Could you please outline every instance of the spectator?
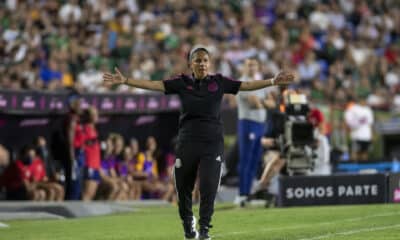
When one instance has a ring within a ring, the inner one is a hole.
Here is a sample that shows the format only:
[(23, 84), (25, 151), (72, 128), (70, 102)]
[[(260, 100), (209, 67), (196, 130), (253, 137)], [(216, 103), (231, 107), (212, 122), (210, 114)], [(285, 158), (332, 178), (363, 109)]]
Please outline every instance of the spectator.
[(66, 23), (73, 22), (79, 22), (82, 16), (82, 10), (80, 6), (79, 5), (78, 0), (70, 0), (62, 6), (61, 7), (59, 12), (59, 16), (62, 21), (62, 22)]
[(315, 60), (315, 55), (313, 52), (309, 52), (306, 56), (304, 62), (299, 64), (298, 70), (301, 82), (301, 86), (309, 88), (311, 85), (313, 79), (318, 77), (318, 75), (320, 72), (320, 68), (318, 64)]
[(53, 159), (51, 155), (50, 157), (50, 152), (47, 146), (46, 140), (43, 136), (39, 136), (36, 141), (36, 153), (39, 158), (43, 160), (43, 163), (45, 168), (45, 172), (46, 176), (44, 184), (46, 188), (47, 187), (52, 189), (51, 196), (49, 194), (49, 200), (53, 200), (60, 201), (64, 200), (65, 192), (64, 188), (60, 183), (64, 183), (65, 177), (62, 173), (57, 170), (61, 167)]
[(80, 123), (81, 107), (81, 103), (79, 94), (73, 91), (68, 97), (68, 105), (69, 111), (67, 115), (63, 120), (62, 125), (57, 128), (52, 135), (51, 143), (52, 145), (52, 153), (54, 154), (54, 158), (62, 163), (65, 175), (65, 180), (66, 200), (77, 200), (81, 198), (81, 168), (84, 162), (84, 156), (82, 150), (84, 139), (81, 122)]
[(122, 160), (123, 153), (125, 145), (124, 139), (121, 135), (117, 134), (115, 135), (114, 135), (112, 139), (113, 141), (113, 145), (114, 147), (112, 155), (116, 157), (116, 160), (117, 162)]
[(54, 90), (61, 87), (62, 73), (63, 72), (59, 71), (58, 64), (55, 60), (50, 60), (49, 62), (49, 66), (45, 65), (42, 66), (40, 72), (40, 77), (46, 87), (51, 90)]
[(325, 122), (323, 113), (316, 107), (311, 105), (312, 107), (309, 113), (308, 117), (308, 121), (311, 122), (314, 128), (314, 134), (317, 141), (317, 147), (316, 152), (317, 156), (315, 160), (315, 164), (311, 174), (318, 175), (329, 175), (332, 173), (330, 163), (330, 147), (328, 139), (325, 133)]
[(6, 180), (3, 176), (3, 172), (5, 172), (5, 170), (9, 165), (10, 164), (9, 153), (7, 149), (4, 146), (0, 145), (0, 195), (3, 200), (6, 196), (5, 188), (3, 186), (7, 183), (3, 182)]
[(84, 144), (85, 164), (83, 172), (84, 184), (83, 188), (82, 199), (85, 201), (93, 200), (95, 196), (98, 186), (100, 179), (100, 169), (101, 155), (100, 147), (97, 130), (95, 126), (98, 120), (98, 114), (96, 108), (90, 107), (84, 111), (82, 116), (84, 139)]
[(144, 159), (140, 162), (138, 162), (139, 166), (139, 170), (147, 175), (147, 179), (143, 185), (143, 190), (151, 194), (159, 194), (160, 197), (167, 192), (165, 185), (160, 181), (159, 176), (159, 172), (157, 164), (157, 158), (156, 160), (155, 155), (157, 148), (157, 142), (153, 136), (149, 136), (146, 140), (146, 149), (144, 152)]
[[(149, 176), (147, 173), (142, 171), (142, 164), (145, 160), (145, 156), (143, 152), (140, 152), (138, 140), (134, 138), (133, 137), (130, 141), (130, 146), (132, 158), (131, 162), (129, 165), (129, 170), (128, 168), (129, 173), (133, 178), (133, 180), (138, 181), (140, 184), (140, 195), (142, 195), (143, 186), (147, 184), (146, 182)], [(139, 195), (139, 191), (137, 194)]]
[(5, 188), (6, 192), (6, 200), (32, 200), (37, 201), (44, 200), (46, 196), (46, 191), (37, 189), (26, 181), (24, 181), (23, 172), (24, 165), (20, 161), (16, 161), (9, 164), (5, 169), (2, 174), (0, 178), (0, 185)]
[(36, 158), (34, 149), (33, 147), (25, 146), (21, 151), (19, 158), (8, 166), (2, 176), (1, 182), (6, 189), (7, 195), (7, 200), (25, 200), (42, 201), (46, 200), (47, 195), (46, 193), (52, 194), (51, 190), (39, 185), (40, 181), (44, 180), (45, 176), (44, 165), (40, 158)]
[[(239, 120), (238, 125), (238, 130), (239, 152), (240, 157), (238, 169), (240, 180), (239, 194), (234, 203), (240, 204), (245, 201), (250, 193), (253, 180), (257, 173), (259, 163), (262, 153), (261, 139), (265, 131), (266, 111), (262, 100), (266, 98), (267, 93), (265, 89), (261, 89), (253, 92), (241, 92), (237, 94), (238, 106), (238, 116)], [(243, 75), (240, 80), (242, 81), (257, 80), (263, 80), (259, 70), (259, 64), (258, 59), (250, 58), (245, 60), (243, 70)]]
[(177, 201), (176, 190), (175, 191), (174, 173), (175, 161), (176, 157), (175, 152), (176, 138), (172, 138), (171, 145), (169, 150), (165, 155), (166, 166), (166, 170), (164, 175), (165, 176), (160, 179), (167, 185), (167, 189), (168, 189), (163, 198), (168, 201), (174, 203), (178, 202)]
[(123, 153), (122, 160), (118, 162), (117, 167), (117, 171), (119, 176), (124, 182), (128, 187), (128, 199), (133, 200), (139, 200), (142, 194), (142, 189), (143, 181), (142, 177), (145, 177), (145, 175), (137, 174), (137, 169), (136, 162), (134, 159), (134, 153), (130, 146), (125, 146)]
[(36, 152), (39, 157), (43, 160), (45, 167), (46, 174), (49, 178), (50, 180), (55, 181), (62, 181), (61, 178), (61, 173), (57, 171), (60, 167), (58, 162), (56, 162), (50, 154), (50, 152), (48, 148), (46, 139), (42, 136), (39, 136), (36, 140)]
[(10, 155), (8, 151), (4, 146), (0, 145), (0, 177), (4, 170), (10, 163)]
[[(385, 62), (386, 66), (373, 65), (379, 66), (369, 75), (371, 87), (383, 87), (392, 98), (398, 81), (396, 77), (399, 60), (399, 49), (396, 43), (399, 39), (400, 33), (397, 28), (400, 13), (397, 9), (396, 1), (372, 2), (362, 0), (357, 3), (344, 1), (318, 2), (310, 4), (306, 1), (274, 1), (266, 3), (242, 1), (237, 6), (225, 5), (220, 9), (214, 7), (213, 1), (208, 0), (197, 4), (202, 7), (193, 14), (189, 3), (165, 2), (163, 9), (156, 3), (139, 4), (136, 0), (126, 0), (115, 3), (111, 1), (86, 1), (70, 0), (61, 2), (55, 2), (40, 4), (34, 1), (13, 1), (9, 8), (1, 8), (0, 13), (0, 72), (3, 76), (0, 83), (1, 88), (16, 89), (49, 89), (58, 91), (71, 86), (84, 91), (106, 91), (101, 85), (96, 83), (99, 71), (110, 70), (117, 64), (130, 71), (130, 75), (137, 79), (151, 78), (184, 72), (184, 68), (178, 63), (187, 52), (189, 43), (202, 42), (215, 52), (217, 66), (215, 70), (238, 77), (240, 63), (243, 59), (256, 54), (268, 68), (278, 69), (290, 64), (300, 72), (302, 86), (309, 88), (312, 80), (330, 79), (342, 73), (328, 70), (335, 64), (345, 65), (348, 78), (345, 85), (338, 79), (334, 87), (325, 92), (333, 96), (336, 90), (345, 90), (347, 95), (353, 95), (355, 90), (359, 91), (358, 70), (378, 58), (380, 62)], [(377, 94), (373, 92), (369, 102), (374, 103), (373, 108), (382, 108), (376, 101)], [(137, 93), (148, 92), (120, 86), (117, 91), (133, 91)], [(385, 104), (385, 110), (390, 110), (390, 104)], [(235, 7), (240, 7), (241, 11), (237, 13)], [(343, 89), (350, 85), (352, 89)], [(290, 58), (290, 62), (282, 60)]]
[[(128, 197), (128, 185), (121, 180), (118, 176), (117, 171), (117, 167), (118, 159), (116, 155), (114, 155), (115, 151), (115, 147), (116, 139), (122, 138), (120, 135), (111, 135), (107, 140), (106, 154), (104, 156), (101, 162), (101, 166), (100, 173), (101, 181), (99, 187), (99, 198), (110, 200), (126, 200)], [(123, 138), (122, 142), (123, 145)]]
[(88, 62), (85, 63), (85, 70), (78, 74), (78, 81), (81, 87), (82, 85), (83, 89), (89, 92), (93, 92), (100, 88), (101, 87), (102, 79), (102, 72), (99, 71), (95, 68), (94, 67), (92, 63), (88, 61)]
[(367, 105), (365, 100), (361, 99), (355, 103), (351, 102), (347, 108), (345, 114), (345, 121), (350, 130), (351, 146), (351, 159), (355, 161), (364, 161), (368, 160), (368, 155), (369, 149), (372, 139), (372, 126), (374, 119), (372, 109)]

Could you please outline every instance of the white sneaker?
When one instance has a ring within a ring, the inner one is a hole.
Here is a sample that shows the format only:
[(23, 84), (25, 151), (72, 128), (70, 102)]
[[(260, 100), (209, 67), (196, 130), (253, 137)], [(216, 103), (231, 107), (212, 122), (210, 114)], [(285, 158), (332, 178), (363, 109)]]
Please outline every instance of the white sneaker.
[(193, 215), (192, 220), (192, 221), (187, 223), (183, 223), (185, 234), (184, 240), (189, 240), (198, 239), (199, 235), (199, 234), (196, 228), (196, 219)]
[(248, 196), (236, 196), (234, 202), (235, 205), (240, 206), (244, 206), (246, 201), (247, 201)]

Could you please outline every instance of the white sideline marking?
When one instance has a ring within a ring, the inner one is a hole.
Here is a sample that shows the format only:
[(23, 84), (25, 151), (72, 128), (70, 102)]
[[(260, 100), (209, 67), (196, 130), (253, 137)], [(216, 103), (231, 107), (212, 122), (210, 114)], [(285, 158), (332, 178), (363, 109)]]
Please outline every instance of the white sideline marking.
[(328, 238), (336, 236), (344, 236), (356, 234), (366, 232), (370, 232), (383, 230), (396, 228), (400, 228), (400, 224), (396, 224), (398, 225), (391, 225), (379, 227), (367, 228), (362, 228), (350, 231), (339, 232), (322, 235), (317, 236), (309, 238), (303, 238), (297, 240), (316, 240)]
[(1, 222), (0, 223), (0, 228), (7, 228), (10, 226)]
[[(393, 216), (400, 215), (400, 212), (393, 212), (391, 213), (385, 213), (372, 215), (361, 217), (343, 219), (339, 219), (335, 221), (324, 222), (308, 224), (290, 226), (286, 227), (264, 228), (257, 229), (256, 231), (240, 231), (232, 232), (221, 234), (214, 234), (214, 237), (222, 237), (234, 235), (238, 235), (250, 233), (255, 232), (266, 232), (283, 230), (287, 230), (300, 229), (308, 227), (314, 227), (318, 225), (329, 225), (334, 224), (340, 222), (355, 222), (364, 220), (372, 218), (383, 217)], [(304, 239), (298, 239), (301, 240), (312, 240), (311, 239)], [(400, 225), (397, 226), (400, 227)], [(372, 228), (367, 228), (370, 229)]]

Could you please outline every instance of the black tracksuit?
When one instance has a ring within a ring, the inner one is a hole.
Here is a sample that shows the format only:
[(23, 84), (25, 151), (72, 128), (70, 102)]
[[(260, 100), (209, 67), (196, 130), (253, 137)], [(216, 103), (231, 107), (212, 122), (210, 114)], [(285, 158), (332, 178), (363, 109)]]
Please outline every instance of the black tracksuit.
[(199, 222), (201, 226), (209, 226), (214, 209), (214, 203), (221, 176), (221, 165), (223, 158), (223, 129), (220, 114), (221, 101), (224, 93), (236, 94), (238, 92), (241, 82), (217, 74), (215, 75), (208, 75), (204, 80), (195, 80), (192, 76), (184, 75), (180, 75), (174, 78), (164, 81), (165, 91), (166, 94), (178, 94), (180, 98), (182, 106), (179, 124), (179, 130), (174, 173), (179, 205), (179, 213), (182, 221), (191, 221), (193, 215), (192, 208), (192, 193), (198, 172), (199, 173), (200, 185), (200, 218)]

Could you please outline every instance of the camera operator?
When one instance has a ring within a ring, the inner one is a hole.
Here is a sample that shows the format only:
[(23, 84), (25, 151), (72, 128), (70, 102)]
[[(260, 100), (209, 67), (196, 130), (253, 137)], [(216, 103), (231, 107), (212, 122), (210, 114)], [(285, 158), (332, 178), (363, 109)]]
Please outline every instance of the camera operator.
[[(301, 169), (302, 171), (295, 169), (288, 169), (291, 167), (287, 165), (287, 159), (290, 156), (287, 152), (286, 142), (288, 139), (282, 140), (285, 136), (285, 131), (288, 131), (286, 123), (290, 114), (286, 112), (286, 107), (284, 99), (290, 94), (297, 94), (289, 91), (286, 91), (282, 94), (283, 98), (280, 105), (279, 110), (271, 111), (268, 123), (266, 135), (261, 139), (261, 143), (264, 148), (268, 149), (264, 157), (264, 162), (265, 166), (262, 174), (253, 192), (256, 193), (266, 189), (269, 185), (273, 177), (280, 173), (286, 175), (301, 174), (325, 175), (330, 174), (329, 153), (329, 145), (327, 137), (323, 133), (323, 115), (321, 111), (310, 103), (308, 107), (312, 109), (304, 111), (304, 122), (305, 126), (309, 125), (310, 131), (305, 133), (313, 137), (304, 137), (312, 140), (301, 145), (305, 148), (311, 149), (312, 155), (304, 151), (304, 158), (307, 162), (312, 157), (312, 166), (308, 169)], [(292, 138), (289, 142), (295, 141), (294, 139), (298, 137), (292, 128)], [(316, 158), (313, 153), (316, 149)], [(296, 159), (291, 161), (299, 161)]]
[(311, 109), (308, 115), (308, 121), (312, 124), (314, 128), (314, 132), (317, 143), (316, 154), (317, 156), (314, 167), (310, 173), (312, 175), (331, 175), (330, 154), (330, 146), (329, 141), (325, 133), (325, 123), (323, 114), (317, 107), (310, 103)]
[(264, 170), (253, 191), (255, 193), (263, 190), (267, 188), (272, 178), (279, 173), (284, 170), (285, 161), (281, 154), (279, 145), (277, 141), (280, 135), (284, 134), (284, 127), (282, 123), (284, 123), (285, 115), (281, 110), (284, 110), (283, 105), (276, 104), (279, 103), (278, 96), (273, 96), (272, 98), (265, 100), (269, 102), (268, 116), (266, 130), (264, 137), (263, 136), (261, 140), (261, 144), (266, 150), (263, 159)]

